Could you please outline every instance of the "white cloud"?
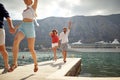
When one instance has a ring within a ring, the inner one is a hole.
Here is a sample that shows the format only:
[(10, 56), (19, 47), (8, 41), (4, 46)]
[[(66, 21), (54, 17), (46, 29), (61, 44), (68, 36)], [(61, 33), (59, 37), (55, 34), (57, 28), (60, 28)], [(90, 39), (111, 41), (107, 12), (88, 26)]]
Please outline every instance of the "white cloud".
[(105, 13), (105, 11), (103, 10), (97, 10), (93, 11), (89, 14), (92, 15), (104, 15)]
[[(68, 17), (78, 15), (105, 15), (111, 14), (120, 13), (120, 9), (119, 6), (120, 8), (119, 2), (120, 4), (120, 0), (38, 0), (39, 2), (37, 11), (38, 15), (38, 19), (40, 19), (52, 16), (63, 17)], [(25, 10), (25, 5), (23, 1), (24, 0), (0, 0), (1, 3), (4, 3), (7, 9), (10, 13), (11, 17), (14, 19), (20, 19), (22, 18), (21, 14), (23, 10), (24, 8)]]

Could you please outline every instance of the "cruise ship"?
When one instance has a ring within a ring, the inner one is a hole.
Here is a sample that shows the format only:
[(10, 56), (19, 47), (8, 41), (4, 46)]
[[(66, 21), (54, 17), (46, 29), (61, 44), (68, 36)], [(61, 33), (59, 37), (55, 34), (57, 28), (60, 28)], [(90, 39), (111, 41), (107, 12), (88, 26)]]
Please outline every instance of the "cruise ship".
[(120, 41), (119, 43), (118, 39), (114, 39), (114, 41), (110, 43), (102, 41), (96, 42), (93, 44), (86, 44), (81, 42), (81, 40), (80, 40), (77, 42), (72, 43), (70, 44), (71, 48), (120, 48)]

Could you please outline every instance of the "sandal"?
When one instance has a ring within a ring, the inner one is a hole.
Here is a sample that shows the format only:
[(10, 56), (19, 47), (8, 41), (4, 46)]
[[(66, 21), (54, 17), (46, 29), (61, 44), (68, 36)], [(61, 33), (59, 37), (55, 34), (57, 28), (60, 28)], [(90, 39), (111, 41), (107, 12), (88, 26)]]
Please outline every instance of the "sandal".
[(3, 69), (2, 74), (4, 74), (8, 72), (12, 72), (11, 71), (10, 65), (8, 68), (4, 68), (4, 71)]
[(8, 71), (9, 72), (15, 71), (13, 70), (16, 69), (18, 65), (13, 64)]
[(38, 65), (36, 65), (38, 64), (34, 65), (34, 72), (37, 72), (38, 70)]
[(5, 68), (2, 72), (2, 74), (4, 74), (10, 71), (8, 70), (10, 69)]

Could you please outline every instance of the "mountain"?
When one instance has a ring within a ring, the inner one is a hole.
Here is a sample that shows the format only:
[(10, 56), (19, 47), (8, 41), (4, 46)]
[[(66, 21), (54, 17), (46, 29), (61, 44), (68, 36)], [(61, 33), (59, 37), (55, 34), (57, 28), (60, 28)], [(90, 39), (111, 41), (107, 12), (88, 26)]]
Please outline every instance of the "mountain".
[[(49, 17), (44, 19), (38, 20), (38, 22), (40, 25), (40, 27), (36, 27), (36, 35), (37, 33), (36, 40), (36, 45), (41, 45), (45, 47), (49, 47), (51, 46), (50, 42), (51, 44), (51, 39), (48, 34), (49, 34), (50, 31), (55, 28), (58, 29), (59, 33), (62, 31), (63, 27), (64, 27), (68, 25), (68, 21), (71, 20), (72, 22), (72, 27), (69, 37), (69, 41), (70, 43), (75, 42), (79, 40), (80, 40), (84, 43), (92, 43), (103, 40), (104, 41), (113, 41), (116, 37), (119, 41), (120, 39), (120, 14), (112, 14), (114, 15), (102, 16), (76, 16), (64, 18), (65, 17)], [(7, 25), (6, 20), (4, 24), (6, 31), (6, 45), (8, 46), (12, 46), (13, 42), (14, 35), (9, 34)], [(27, 47), (27, 41), (28, 40), (24, 39), (21, 44), (21, 48), (26, 47)], [(21, 23), (21, 21), (19, 20), (13, 20), (14, 25)]]

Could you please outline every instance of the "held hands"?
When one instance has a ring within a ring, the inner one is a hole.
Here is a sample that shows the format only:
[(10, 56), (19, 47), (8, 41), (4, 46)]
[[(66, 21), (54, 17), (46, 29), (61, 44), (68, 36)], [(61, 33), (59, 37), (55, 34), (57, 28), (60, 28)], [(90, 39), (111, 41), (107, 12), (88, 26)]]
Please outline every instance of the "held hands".
[(15, 34), (15, 33), (19, 27), (20, 26), (15, 26), (17, 27), (13, 27), (9, 29), (9, 31), (11, 34)]
[(14, 34), (16, 31), (14, 27), (13, 27), (9, 29), (9, 32), (12, 34)]

